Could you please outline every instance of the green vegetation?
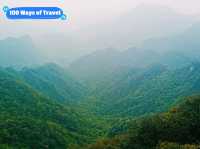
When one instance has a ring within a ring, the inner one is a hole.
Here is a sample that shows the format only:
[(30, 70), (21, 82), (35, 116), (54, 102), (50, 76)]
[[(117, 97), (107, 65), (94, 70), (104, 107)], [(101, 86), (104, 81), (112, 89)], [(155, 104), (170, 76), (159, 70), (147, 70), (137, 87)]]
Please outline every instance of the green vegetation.
[(32, 89), (32, 87), (21, 80), (13, 73), (9, 70), (4, 69), (0, 69), (0, 134), (0, 143), (3, 146), (12, 148), (53, 148), (67, 148), (71, 144), (83, 144), (88, 143), (98, 137), (104, 135), (105, 131), (109, 125), (106, 121), (100, 121), (98, 118), (91, 115), (87, 117), (87, 113), (80, 109), (79, 111), (71, 107), (64, 106), (45, 96)]
[(160, 114), (157, 114), (153, 116), (149, 116), (141, 119), (138, 119), (131, 123), (131, 127), (129, 131), (125, 134), (120, 136), (116, 136), (112, 139), (104, 140), (100, 140), (95, 144), (89, 146), (90, 149), (198, 149), (200, 142), (200, 122), (199, 124), (200, 118), (200, 96), (195, 96), (191, 97), (188, 97), (183, 103), (178, 106), (173, 108), (168, 112)]
[(67, 102), (69, 105), (69, 102), (72, 103), (79, 101), (86, 94), (87, 90), (85, 87), (71, 77), (68, 72), (61, 68), (57, 65), (53, 64), (48, 64), (43, 66), (34, 68), (24, 68), (22, 69), (24, 70), (20, 71), (20, 74), (27, 83), (31, 85), (34, 89), (44, 94), (44, 95), (56, 100), (62, 103)]
[[(200, 81), (200, 65), (196, 63), (181, 69), (171, 70), (161, 65), (155, 65), (147, 69), (140, 69), (128, 71), (112, 76), (118, 76), (103, 81), (107, 82), (106, 85), (102, 84), (97, 88), (88, 88), (82, 85), (71, 77), (69, 73), (53, 63), (39, 67), (31, 68), (24, 68), (18, 71), (12, 68), (0, 68), (0, 148), (5, 149), (30, 149), (34, 148), (41, 149), (47, 148), (52, 149), (146, 149), (198, 149), (200, 142), (200, 96), (193, 96), (183, 100), (183, 97), (194, 94), (198, 94), (200, 91), (199, 79)], [(159, 113), (164, 111), (166, 113)]]
[[(199, 19), (196, 17), (177, 15), (167, 9), (163, 8), (156, 12), (157, 7), (150, 8), (146, 7), (137, 7), (135, 12), (120, 16), (119, 21), (116, 17), (107, 27), (102, 24), (107, 33), (98, 34), (97, 25), (89, 38), (81, 42), (82, 38), (76, 40), (79, 35), (90, 30), (86, 28), (82, 30), (71, 39), (66, 36), (52, 38), (47, 36), (38, 36), (36, 41), (27, 36), (16, 38), (10, 37), (0, 41), (0, 66), (4, 67), (0, 69), (0, 149), (200, 149), (200, 44), (199, 39), (200, 31), (199, 24), (192, 24)], [(91, 45), (86, 51), (93, 51), (91, 47), (106, 47), (111, 44), (114, 48), (97, 50), (83, 57), (85, 47)], [(48, 61), (54, 61), (66, 68), (53, 64), (43, 64)], [(166, 28), (165, 32), (160, 32), (160, 28)], [(62, 44), (69, 39), (69, 45)], [(48, 46), (51, 41), (53, 46)], [(74, 51), (74, 46), (79, 48)], [(147, 15), (151, 19), (145, 19)], [(129, 36), (134, 33), (134, 37)], [(157, 20), (157, 23), (151, 20)]]
[(136, 117), (138, 116), (160, 112), (164, 112), (177, 103), (182, 99), (182, 97), (198, 94), (200, 91), (200, 86), (199, 82), (200, 78), (200, 63), (195, 63), (180, 69), (172, 70), (165, 67), (161, 65), (155, 65), (146, 69), (140, 70), (135, 71), (135, 70), (129, 72), (122, 75), (110, 83), (109, 82), (97, 90), (93, 92), (90, 97), (85, 100), (83, 100), (81, 104), (95, 113), (101, 115), (111, 115), (115, 117), (127, 116)]

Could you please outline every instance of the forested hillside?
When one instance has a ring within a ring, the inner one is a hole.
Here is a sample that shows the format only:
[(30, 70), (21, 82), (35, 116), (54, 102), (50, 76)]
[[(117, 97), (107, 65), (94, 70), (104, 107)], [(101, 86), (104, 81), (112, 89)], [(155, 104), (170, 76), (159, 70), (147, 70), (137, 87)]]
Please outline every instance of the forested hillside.
[(47, 97), (33, 89), (31, 86), (19, 78), (19, 76), (14, 73), (9, 69), (0, 68), (0, 73), (0, 138), (0, 144), (3, 146), (0, 148), (12, 148), (16, 149), (29, 148), (53, 148), (51, 149), (58, 148), (63, 149), (68, 148), (70, 144), (83, 144), (88, 143), (97, 137), (103, 135), (105, 129), (108, 125), (96, 117), (92, 116), (93, 115), (88, 116), (87, 113), (80, 109), (80, 110), (75, 109), (66, 105), (62, 105), (48, 97)]
[(94, 149), (199, 149), (200, 147), (200, 122), (199, 124), (200, 118), (200, 96), (192, 96), (185, 99), (178, 105), (170, 109), (168, 112), (154, 115), (155, 116), (148, 116), (143, 118), (137, 119), (129, 123), (130, 126), (127, 132), (121, 135), (115, 136), (111, 139), (107, 139), (99, 140), (94, 144), (85, 148)]
[(100, 88), (103, 84), (108, 83), (105, 81), (112, 81), (113, 77), (115, 77), (119, 80), (118, 75), (125, 72), (129, 71), (133, 68), (136, 69), (143, 68), (147, 66), (151, 65), (157, 62), (158, 58), (158, 54), (154, 52), (141, 49), (134, 48), (130, 48), (124, 51), (118, 51), (113, 49), (109, 49), (98, 51), (96, 51), (86, 56), (80, 58), (71, 64), (68, 69), (75, 78), (81, 82), (82, 82), (88, 86), (92, 89)]
[(87, 93), (87, 88), (85, 87), (77, 81), (64, 69), (55, 64), (46, 64), (46, 65), (38, 67), (32, 68), (23, 68), (19, 73), (22, 77), (23, 81), (24, 80), (35, 89), (40, 92), (44, 94), (44, 95), (56, 100), (62, 103), (66, 102), (69, 103), (67, 104), (76, 102), (83, 98)]
[[(195, 94), (199, 94), (200, 88), (199, 82), (200, 70), (200, 64), (197, 62), (178, 69), (170, 69), (169, 67), (158, 64), (141, 69), (134, 69), (126, 70), (117, 74), (112, 74), (118, 77), (114, 77), (95, 89), (90, 86), (83, 85), (73, 78), (70, 73), (61, 67), (54, 64), (49, 64), (33, 68), (24, 68), (20, 70), (16, 70), (12, 68), (1, 68), (0, 71), (0, 131), (0, 140), (1, 148), (21, 149), (22, 148), (45, 148), (74, 149), (78, 148), (101, 149), (105, 149), (109, 148), (114, 149), (167, 149), (170, 147), (187, 149), (188, 147), (197, 149), (199, 144), (199, 102), (200, 96), (190, 97), (184, 101), (183, 97)], [(168, 110), (170, 111), (162, 114), (156, 114)], [(93, 143), (96, 139), (97, 143)]]
[[(0, 42), (0, 47), (4, 49), (3, 54), (7, 57), (16, 46), (19, 53), (10, 61), (4, 58), (0, 61), (2, 66), (11, 66), (0, 68), (0, 148), (5, 149), (43, 149), (47, 148), (52, 149), (139, 149), (198, 149), (200, 142), (199, 118), (200, 96), (194, 96), (184, 99), (184, 97), (200, 94), (200, 68), (198, 47), (200, 47), (197, 40), (191, 41), (190, 39), (198, 37), (198, 24), (182, 34), (171, 37), (166, 40), (164, 38), (147, 40), (140, 48), (129, 48), (125, 50), (118, 51), (113, 49), (108, 49), (92, 53), (79, 59), (66, 68), (56, 64), (52, 63), (41, 65), (29, 66), (38, 62), (39, 53), (28, 37), (19, 39), (9, 38)], [(22, 55), (29, 48), (28, 53), (32, 55), (32, 59), (26, 58), (31, 55)], [(184, 47), (180, 44), (182, 43), (181, 36), (186, 42)], [(162, 45), (165, 52), (159, 52)], [(26, 67), (23, 66), (27, 63)]]
[[(164, 111), (168, 109), (174, 104), (179, 101), (182, 97), (200, 93), (200, 87), (199, 83), (200, 77), (200, 63), (193, 63), (182, 68), (174, 70), (168, 69), (168, 67), (161, 65), (154, 65), (145, 69), (135, 71), (131, 71), (120, 76), (120, 79), (116, 80), (106, 84), (101, 88), (93, 92), (91, 96), (82, 102), (83, 106), (90, 108), (96, 113), (105, 115), (124, 116), (139, 116), (152, 113)], [(97, 108), (93, 108), (97, 106), (98, 104)]]
[[(42, 19), (34, 19), (33, 15), (40, 15), (39, 11), (33, 14), (32, 10), (39, 10), (37, 2), (28, 2), (34, 6), (15, 8), (7, 7), (6, 3), (18, 6), (25, 6), (25, 2), (15, 0), (11, 2), (4, 2), (10, 0), (0, 0), (0, 4), (4, 5), (3, 12), (6, 16), (0, 18), (0, 138), (0, 149), (200, 149), (200, 23), (199, 14), (192, 14), (199, 11), (200, 2), (184, 0), (168, 1), (148, 0), (120, 0), (102, 1), (92, 0), (77, 1), (71, 0), (64, 2), (64, 0), (50, 3), (52, 12), (42, 11), (50, 18), (57, 18), (59, 22), (47, 20), (41, 23)], [(16, 16), (14, 21), (4, 21), (8, 16), (9, 12)], [(66, 14), (66, 20), (59, 19), (57, 13)], [(28, 10), (23, 16), (21, 11), (21, 17), (17, 17), (18, 10)], [(61, 2), (58, 13), (53, 5)], [(25, 18), (32, 18), (35, 21), (24, 21)], [(16, 20), (24, 18), (21, 22)]]

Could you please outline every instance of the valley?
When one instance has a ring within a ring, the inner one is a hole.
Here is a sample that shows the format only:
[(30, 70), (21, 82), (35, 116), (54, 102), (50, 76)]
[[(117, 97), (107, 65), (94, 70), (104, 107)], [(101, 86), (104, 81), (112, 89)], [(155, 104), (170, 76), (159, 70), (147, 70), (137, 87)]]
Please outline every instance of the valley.
[[(73, 27), (73, 31), (67, 31), (65, 24), (58, 24), (62, 31), (57, 33), (55, 25), (47, 27), (53, 31), (43, 35), (43, 31), (38, 25), (34, 34), (20, 37), (16, 36), (0, 39), (0, 149), (200, 149), (200, 41), (200, 26), (198, 16), (179, 14), (171, 9), (158, 6), (149, 6), (143, 5), (112, 19), (107, 22), (86, 25), (82, 28), (77, 25)], [(25, 25), (20, 32), (27, 32)]]
[[(126, 137), (132, 137), (132, 127), (139, 127), (134, 123), (138, 121), (142, 122), (161, 115), (156, 113), (168, 112), (168, 110), (175, 111), (172, 108), (185, 101), (184, 97), (194, 95), (198, 95), (200, 91), (199, 79), (200, 73), (200, 63), (197, 63), (175, 70), (168, 69), (162, 65), (154, 65), (145, 69), (126, 71), (117, 78), (113, 77), (113, 80), (107, 79), (107, 83), (102, 84), (94, 89), (81, 83), (73, 78), (67, 70), (55, 64), (47, 64), (42, 66), (30, 68), (24, 68), (21, 70), (16, 70), (12, 68), (1, 68), (0, 75), (0, 104), (1, 108), (0, 135), (0, 141), (2, 148), (5, 146), (9, 148), (62, 148), (85, 148), (99, 149), (102, 145), (102, 149), (111, 143), (111, 146), (120, 145), (124, 138), (127, 141)], [(196, 104), (198, 113), (199, 96), (194, 97)], [(101, 142), (100, 146), (92, 143), (97, 139)], [(185, 143), (193, 144), (198, 142), (186, 142)], [(174, 141), (168, 140), (169, 143)], [(111, 74), (114, 76), (119, 74)], [(40, 140), (40, 144), (36, 143)], [(127, 142), (127, 146), (131, 142)], [(138, 142), (139, 146), (142, 143)], [(110, 75), (108, 78), (112, 78)]]

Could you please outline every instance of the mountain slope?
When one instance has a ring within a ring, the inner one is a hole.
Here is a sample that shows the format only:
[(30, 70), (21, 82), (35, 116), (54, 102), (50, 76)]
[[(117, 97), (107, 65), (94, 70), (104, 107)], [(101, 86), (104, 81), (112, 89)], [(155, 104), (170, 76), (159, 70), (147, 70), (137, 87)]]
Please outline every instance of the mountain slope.
[[(99, 90), (97, 90), (95, 94), (91, 95), (94, 98), (88, 98), (87, 100), (83, 101), (83, 105), (88, 106), (98, 114), (102, 114), (118, 116), (141, 116), (141, 115), (164, 111), (177, 102), (179, 98), (197, 93), (199, 93), (200, 89), (199, 81), (200, 79), (200, 67), (199, 63), (195, 63), (181, 69), (173, 70), (168, 69), (161, 65), (155, 65), (147, 69), (139, 71), (134, 71), (124, 75), (118, 80), (110, 85), (108, 84)], [(94, 107), (89, 104), (93, 104), (99, 108), (94, 109), (91, 107)]]
[(109, 49), (103, 50), (99, 50), (93, 53), (83, 57), (71, 64), (69, 68), (68, 68), (72, 75), (79, 80), (89, 86), (95, 89), (109, 82), (115, 78), (117, 79), (120, 75), (131, 70), (132, 68), (137, 69), (144, 68), (152, 64), (157, 62), (158, 56), (155, 52), (151, 51), (146, 51), (142, 49), (132, 48), (130, 48), (124, 51), (120, 51)]
[(55, 102), (51, 99), (44, 96), (33, 89), (27, 84), (21, 80), (17, 76), (6, 69), (0, 68), (0, 126), (0, 144), (4, 144), (14, 148), (58, 148), (63, 149), (67, 148), (71, 144), (81, 144), (86, 143), (102, 133), (100, 130), (102, 125), (96, 123), (97, 118), (93, 118), (92, 114), (88, 120), (86, 114), (82, 110), (78, 111), (72, 108), (67, 107)]
[(38, 49), (35, 47), (30, 37), (28, 36), (23, 36), (25, 37), (15, 38), (10, 38), (12, 37), (2, 40), (0, 40), (0, 65), (3, 66), (11, 66), (15, 67), (20, 68), (24, 66), (28, 66), (36, 64), (39, 64), (45, 61), (42, 58), (42, 56)]
[[(178, 33), (171, 35), (165, 35), (165, 37), (150, 38), (144, 41), (141, 45), (136, 48), (132, 47), (128, 49), (124, 48), (120, 48), (120, 51), (115, 50), (111, 49), (103, 50), (99, 50), (93, 53), (83, 57), (74, 62), (70, 65), (69, 69), (72, 73), (75, 76), (79, 79), (84, 82), (96, 82), (101, 85), (99, 82), (104, 82), (106, 77), (106, 80), (110, 80), (113, 76), (112, 75), (116, 72), (120, 72), (137, 67), (141, 68), (157, 63), (168, 66), (171, 70), (172, 69), (182, 68), (196, 61), (199, 61), (200, 55), (199, 49), (200, 45), (198, 40), (200, 31), (200, 24), (198, 23), (192, 25), (191, 24), (186, 28)], [(144, 23), (146, 28), (147, 25)], [(168, 11), (164, 9), (163, 11)], [(143, 9), (140, 13), (144, 11)], [(129, 39), (133, 40), (132, 38)]]
[(173, 68), (178, 68), (176, 67), (184, 66), (195, 61), (199, 61), (200, 53), (199, 51), (200, 45), (198, 40), (200, 36), (199, 37), (200, 29), (200, 24), (198, 21), (198, 23), (191, 25), (188, 29), (181, 33), (166, 37), (162, 38), (154, 38), (144, 41), (140, 48), (148, 50), (152, 50), (161, 53), (160, 57), (159, 62), (163, 64), (167, 65)]
[(191, 96), (193, 97), (188, 97), (184, 100), (177, 106), (173, 108), (168, 112), (147, 117), (138, 119), (130, 123), (130, 128), (128, 132), (124, 134), (117, 136), (112, 139), (102, 140), (98, 140), (97, 143), (92, 145), (86, 148), (93, 149), (103, 149), (107, 148), (120, 149), (175, 149), (198, 149), (200, 146), (200, 136), (199, 138), (200, 130), (200, 122), (199, 124), (200, 116), (200, 96)]
[(69, 66), (69, 70), (72, 74), (75, 77), (82, 82), (83, 82), (86, 84), (93, 84), (97, 83), (101, 80), (106, 79), (106, 78), (109, 74), (113, 72), (113, 71), (117, 66), (116, 61), (119, 57), (120, 52), (115, 50), (109, 49), (105, 49), (107, 50), (102, 50), (96, 51), (86, 56), (84, 56), (80, 58)]
[(40, 67), (30, 68), (23, 68), (20, 72), (20, 74), (25, 81), (31, 86), (38, 91), (49, 97), (58, 101), (67, 103), (72, 102), (76, 102), (85, 96), (87, 92), (87, 89), (82, 85), (72, 78), (67, 71), (55, 64), (48, 64)]

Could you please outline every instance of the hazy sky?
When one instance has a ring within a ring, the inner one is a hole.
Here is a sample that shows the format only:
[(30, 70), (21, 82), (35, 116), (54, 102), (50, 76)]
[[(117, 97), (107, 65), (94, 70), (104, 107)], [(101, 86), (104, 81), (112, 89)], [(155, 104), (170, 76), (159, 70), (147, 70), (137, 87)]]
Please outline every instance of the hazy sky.
[(65, 22), (59, 21), (17, 21), (17, 22), (6, 20), (1, 10), (0, 25), (0, 36), (13, 35), (20, 33), (36, 33), (36, 31), (41, 32), (49, 31), (58, 32), (62, 32), (63, 30), (68, 31), (76, 30), (86, 25), (100, 22), (104, 20), (108, 20), (110, 17), (114, 17), (127, 12), (141, 4), (163, 5), (172, 8), (176, 11), (180, 13), (189, 14), (200, 14), (200, 0), (27, 0), (0, 0), (0, 7), (7, 6), (11, 7), (24, 6), (57, 6), (63, 8), (69, 18), (69, 20)]
[[(99, 38), (99, 33), (105, 33), (110, 32), (111, 37), (112, 35), (112, 27), (109, 29), (104, 31), (105, 25), (109, 24), (109, 20), (111, 20), (116, 17), (117, 18), (120, 16), (125, 16), (135, 8), (141, 5), (154, 5), (158, 6), (152, 8), (154, 9), (166, 7), (172, 9), (178, 13), (188, 15), (194, 15), (198, 17), (200, 14), (200, 0), (0, 0), (0, 40), (9, 36), (19, 37), (17, 36), (30, 35), (37, 46), (41, 47), (42, 51), (47, 54), (53, 57), (57, 55), (61, 57), (63, 56), (67, 56), (73, 59), (75, 56), (75, 58), (82, 53), (82, 55), (93, 50), (99, 49), (103, 47), (116, 47), (115, 43), (122, 43), (121, 37), (124, 41), (128, 38), (124, 38), (121, 35), (119, 39), (115, 36), (107, 39), (103, 36)], [(5, 17), (2, 10), (3, 6), (7, 6), (11, 8), (21, 6), (56, 6), (62, 8), (68, 17), (68, 21), (54, 20), (22, 20), (18, 21), (8, 20)], [(147, 29), (145, 27), (146, 24), (148, 26), (144, 20), (147, 13), (144, 12), (143, 21), (138, 21), (144, 27), (142, 28), (139, 24), (139, 31)], [(132, 36), (136, 36), (134, 32), (127, 37), (132, 41), (128, 45), (128, 46), (134, 42)], [(173, 23), (170, 24), (164, 23), (163, 27), (166, 25), (174, 29)], [(148, 29), (145, 31), (150, 34), (154, 35), (156, 31), (153, 34), (150, 27), (150, 33)], [(159, 17), (157, 21), (162, 20), (162, 16)], [(125, 25), (122, 29), (122, 31), (127, 28)], [(158, 27), (158, 32), (160, 31), (159, 28), (162, 30), (161, 26)], [(137, 23), (137, 17), (133, 22)], [(137, 27), (132, 30), (138, 31)], [(151, 27), (151, 20), (149, 23)], [(130, 14), (134, 14), (134, 10), (133, 12)], [(183, 23), (177, 23), (180, 24), (185, 24)], [(51, 37), (55, 37), (51, 39)], [(116, 40), (112, 40), (116, 38)], [(121, 42), (117, 42), (118, 40)], [(140, 20), (140, 14), (139, 17)]]

